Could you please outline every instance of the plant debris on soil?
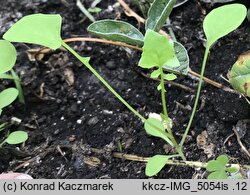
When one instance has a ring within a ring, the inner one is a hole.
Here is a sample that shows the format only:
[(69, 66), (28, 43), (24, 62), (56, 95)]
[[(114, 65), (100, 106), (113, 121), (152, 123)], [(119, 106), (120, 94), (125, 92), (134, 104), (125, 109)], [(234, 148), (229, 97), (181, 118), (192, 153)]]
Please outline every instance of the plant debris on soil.
[[(112, 152), (121, 152), (145, 157), (172, 152), (170, 148), (162, 140), (148, 136), (144, 130), (143, 123), (125, 108), (85, 67), (66, 51), (58, 50), (45, 55), (40, 61), (35, 61), (28, 58), (27, 51), (39, 46), (22, 44), (15, 44), (18, 52), (18, 61), (15, 69), (21, 78), (26, 102), (23, 106), (17, 101), (10, 107), (4, 110), (1, 121), (11, 121), (12, 116), (21, 119), (21, 123), (12, 125), (13, 130), (17, 129), (26, 130), (29, 134), (29, 140), (18, 148), (8, 146), (0, 150), (0, 173), (10, 171), (26, 172), (35, 178), (131, 178), (145, 178), (145, 163), (129, 161), (112, 157)], [(187, 140), (184, 146), (184, 153), (188, 160), (207, 162), (221, 154), (226, 154), (241, 164), (249, 164), (249, 157), (241, 149), (233, 130), (235, 128), (240, 129), (241, 141), (249, 152), (250, 146), (250, 134), (249, 130), (250, 108), (247, 102), (236, 94), (232, 94), (204, 83), (200, 105)], [(126, 49), (122, 47), (90, 42), (77, 42), (69, 44), (82, 55), (91, 57), (91, 63), (102, 76), (136, 109), (145, 116), (151, 113), (161, 113), (161, 100), (160, 94), (156, 89), (158, 82), (142, 77), (143, 70), (137, 66), (140, 56), (139, 52)], [(26, 15), (36, 13), (58, 13), (63, 17), (62, 37), (90, 36), (86, 30), (90, 22), (79, 9), (74, 1), (52, 0), (25, 0), (21, 1), (9, 0), (1, 2), (0, 15), (1, 35), (17, 20)], [(189, 52), (192, 70), (199, 72), (204, 51), (204, 44), (205, 38), (202, 28), (202, 22), (206, 14), (213, 8), (220, 5), (214, 5), (195, 0), (191, 0), (174, 10), (171, 16), (172, 27), (179, 42), (183, 44)], [(205, 74), (209, 78), (229, 87), (229, 84), (221, 78), (221, 74), (225, 77), (239, 55), (250, 49), (250, 22), (246, 21), (238, 29), (225, 38), (221, 39), (211, 50)], [(167, 100), (170, 116), (173, 120), (173, 129), (179, 141), (190, 117), (190, 109), (193, 105), (195, 94), (172, 85), (167, 85)], [(138, 21), (125, 15), (122, 8), (115, 0), (105, 0), (98, 5), (103, 11), (94, 15), (96, 20), (109, 18), (125, 20), (136, 26)], [(205, 170), (186, 167), (166, 166), (155, 178), (173, 178), (178, 179), (203, 178)], [(179, 75), (177, 82), (196, 90), (199, 81)], [(13, 85), (11, 81), (1, 81), (0, 90)], [(238, 1), (249, 7), (250, 1)], [(86, 7), (90, 6), (91, 0), (84, 1)], [(139, 14), (139, 9), (130, 5)]]

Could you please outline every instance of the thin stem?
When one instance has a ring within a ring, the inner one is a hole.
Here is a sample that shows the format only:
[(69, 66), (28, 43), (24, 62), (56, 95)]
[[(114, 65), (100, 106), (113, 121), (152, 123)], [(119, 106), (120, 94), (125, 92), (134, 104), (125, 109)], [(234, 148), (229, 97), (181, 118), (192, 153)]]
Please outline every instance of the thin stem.
[(201, 90), (203, 79), (204, 74), (207, 60), (209, 52), (210, 47), (208, 46), (207, 45), (205, 52), (202, 65), (200, 76), (200, 78), (197, 91), (196, 97), (194, 105), (191, 116), (188, 123), (187, 127), (183, 135), (182, 139), (180, 143), (180, 147), (182, 147), (184, 143), (191, 126), (193, 120), (195, 115), (198, 104), (199, 99), (201, 91)]
[[(62, 45), (70, 52), (87, 67), (102, 83), (112, 92), (114, 96), (118, 99), (132, 112), (144, 122), (147, 120), (133, 108), (112, 88), (98, 72), (96, 72), (94, 68), (89, 64), (87, 59), (82, 57), (76, 52), (68, 45), (64, 42), (62, 40)], [(176, 148), (177, 151), (180, 156), (184, 161), (185, 159), (185, 157), (181, 149), (175, 139), (172, 133), (170, 126), (170, 124), (167, 125), (170, 132), (170, 134), (172, 138), (171, 140)], [(163, 81), (163, 88), (165, 91), (164, 83)], [(151, 125), (154, 127), (154, 126), (152, 123)], [(158, 130), (156, 126), (156, 130)], [(165, 95), (164, 96), (165, 98)]]
[[(161, 87), (161, 97), (162, 101), (163, 113), (165, 117), (167, 120), (167, 124), (168, 124), (170, 123), (168, 115), (166, 103), (165, 92), (164, 77), (164, 73), (162, 67), (160, 67), (161, 77), (160, 85)], [(168, 125), (169, 127), (171, 126), (169, 125)]]
[(24, 104), (25, 104), (25, 101), (22, 88), (20, 81), (20, 79), (16, 73), (12, 68), (11, 70), (11, 74), (14, 79), (15, 84), (18, 91), (19, 92), (18, 97), (19, 101)]
[(162, 105), (163, 109), (164, 121), (166, 121), (167, 130), (169, 134), (170, 137), (169, 137), (171, 140), (176, 149), (176, 150), (180, 156), (183, 160), (187, 160), (186, 159), (181, 148), (177, 142), (175, 138), (171, 129), (169, 116), (168, 115), (166, 102), (165, 93), (164, 77), (164, 73), (162, 67), (160, 67), (161, 76), (161, 80), (160, 84), (161, 88), (161, 93)]
[(84, 6), (81, 2), (80, 0), (77, 0), (76, 4), (78, 7), (83, 13), (90, 21), (95, 22), (95, 19)]
[(132, 112), (144, 122), (147, 120), (133, 108), (113, 89), (99, 73), (90, 65), (86, 59), (82, 57), (76, 52), (68, 45), (64, 42), (62, 40), (62, 45), (70, 52), (79, 60), (97, 77), (110, 91), (114, 96), (118, 99)]
[(0, 79), (7, 79), (14, 80), (17, 79), (12, 76), (8, 74), (4, 73), (5, 74), (0, 74)]

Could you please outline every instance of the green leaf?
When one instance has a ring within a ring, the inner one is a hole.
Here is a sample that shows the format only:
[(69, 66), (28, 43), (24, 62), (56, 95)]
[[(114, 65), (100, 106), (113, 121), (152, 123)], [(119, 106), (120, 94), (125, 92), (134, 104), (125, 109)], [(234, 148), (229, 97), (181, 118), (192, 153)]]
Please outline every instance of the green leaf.
[(175, 53), (172, 40), (169, 40), (164, 36), (151, 30), (147, 30), (144, 41), (143, 52), (141, 58), (139, 62), (139, 66), (143, 68), (163, 67), (163, 64), (167, 64), (170, 66), (176, 67), (180, 65)]
[(174, 47), (176, 56), (180, 64), (181, 65), (177, 67), (167, 66), (169, 65), (164, 65), (163, 68), (168, 71), (171, 72), (183, 75), (187, 75), (189, 70), (189, 66), (190, 62), (187, 50), (185, 48), (182, 44), (178, 42), (174, 42)]
[(148, 160), (148, 161), (146, 165), (146, 175), (150, 177), (155, 175), (159, 172), (160, 172), (162, 168), (166, 165), (166, 162), (173, 156), (160, 155), (156, 155), (152, 157)]
[(158, 78), (161, 73), (160, 69), (156, 69), (158, 70), (154, 70), (151, 74), (150, 77), (153, 78)]
[(151, 6), (148, 12), (148, 18), (145, 25), (146, 30), (149, 29), (159, 32), (161, 28), (165, 23), (171, 12), (176, 2), (176, 0), (155, 0)]
[(124, 42), (130, 44), (139, 45), (143, 45), (143, 41), (144, 37), (140, 31), (130, 24), (122, 21), (112, 20), (106, 19), (108, 20), (103, 20), (97, 21), (93, 23), (89, 26), (87, 30), (91, 33), (102, 38), (108, 39), (110, 40)]
[(17, 98), (18, 94), (18, 90), (14, 88), (10, 88), (6, 89), (1, 92), (0, 93), (0, 110), (1, 110), (5, 107), (9, 105)]
[(164, 74), (164, 79), (168, 81), (171, 81), (176, 79), (177, 77), (175, 74), (171, 73), (169, 74)]
[(212, 160), (208, 162), (207, 167), (206, 166), (207, 171), (211, 172), (215, 171), (224, 170), (225, 169), (225, 165), (220, 163), (221, 162), (219, 162), (215, 160)]
[(145, 121), (144, 126), (144, 127), (147, 133), (148, 134), (152, 136), (158, 137), (163, 139), (172, 146), (173, 146), (173, 144), (170, 139), (169, 140), (168, 134), (169, 133), (165, 132), (164, 126), (160, 120), (153, 118), (149, 118)]
[(208, 175), (208, 179), (227, 179), (228, 177), (225, 171), (226, 170), (221, 170), (223, 171), (217, 171), (213, 172)]
[(228, 167), (224, 170), (226, 170), (226, 172), (233, 173), (235, 173), (239, 171), (239, 169), (235, 167)]
[(53, 49), (58, 49), (61, 45), (62, 40), (61, 37), (61, 27), (62, 19), (60, 15), (56, 14), (33, 14), (24, 17), (14, 24), (3, 36), (4, 39), (9, 41), (12, 42), (21, 42), (41, 45)]
[(22, 131), (17, 131), (13, 132), (10, 134), (9, 135), (4, 141), (4, 142), (12, 145), (17, 144), (19, 144), (25, 142), (28, 138), (28, 134), (26, 132)]
[(0, 40), (0, 74), (6, 73), (6, 72), (11, 70), (15, 64), (16, 63), (17, 55), (15, 47), (8, 41), (4, 40)]
[(206, 166), (207, 171), (211, 172), (214, 171), (218, 171), (225, 170), (226, 166), (225, 168), (226, 165), (229, 161), (228, 157), (225, 155), (220, 155), (216, 160), (212, 160), (208, 162), (207, 167)]
[(250, 52), (248, 52), (246, 53), (241, 55), (232, 67), (232, 68), (228, 75), (229, 81), (229, 82), (235, 90), (236, 90), (249, 97), (250, 97)]
[(102, 9), (98, 7), (92, 7), (94, 8), (90, 7), (92, 8), (88, 8), (88, 11), (91, 13), (98, 13), (102, 11)]
[(239, 27), (244, 20), (247, 14), (247, 10), (245, 6), (241, 4), (228, 4), (230, 5), (225, 5), (220, 7), (213, 10), (208, 14), (204, 20), (203, 24), (203, 28), (207, 38), (207, 46), (210, 47), (219, 39), (228, 34), (234, 30)]
[(220, 155), (219, 158), (218, 156), (216, 160), (222, 164), (224, 164), (225, 167), (226, 165), (229, 161), (228, 156), (224, 155)]

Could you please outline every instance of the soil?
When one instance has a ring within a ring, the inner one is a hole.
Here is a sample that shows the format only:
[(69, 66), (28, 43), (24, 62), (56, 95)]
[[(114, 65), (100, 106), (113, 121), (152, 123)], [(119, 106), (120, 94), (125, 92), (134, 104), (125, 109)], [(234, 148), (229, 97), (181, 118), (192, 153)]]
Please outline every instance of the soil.
[[(147, 135), (143, 128), (143, 123), (123, 106), (90, 72), (68, 52), (59, 50), (46, 55), (42, 60), (33, 62), (29, 60), (26, 51), (37, 46), (22, 44), (15, 44), (18, 51), (18, 59), (15, 70), (21, 77), (26, 102), (24, 106), (17, 101), (11, 106), (4, 110), (1, 121), (10, 121), (13, 116), (22, 120), (20, 124), (14, 124), (10, 126), (11, 130), (23, 129), (29, 133), (29, 140), (18, 148), (11, 146), (1, 149), (0, 172), (15, 171), (28, 173), (35, 178), (147, 178), (144, 172), (146, 164), (112, 157), (112, 152), (121, 152), (145, 157), (167, 153), (171, 151), (162, 140)], [(250, 119), (250, 109), (246, 101), (238, 95), (227, 92), (204, 83), (200, 105), (184, 148), (184, 152), (188, 160), (206, 162), (221, 154), (227, 154), (240, 164), (250, 164), (249, 159), (241, 150), (235, 135), (228, 138), (233, 133), (232, 128), (237, 125), (240, 129), (242, 120)], [(140, 73), (144, 71), (137, 66), (140, 53), (111, 45), (90, 42), (69, 44), (82, 55), (91, 57), (91, 64), (132, 106), (145, 116), (151, 113), (161, 113), (161, 104), (160, 93), (156, 90), (157, 82), (143, 77)], [(59, 13), (63, 18), (62, 38), (77, 36), (89, 36), (86, 29), (91, 22), (86, 19), (73, 0), (53, 0), (25, 0), (17, 2), (13, 0), (1, 1), (0, 15), (1, 35), (16, 21), (25, 15), (36, 13)], [(191, 0), (174, 10), (171, 16), (172, 25), (177, 38), (188, 50), (191, 62), (190, 68), (199, 73), (204, 52), (204, 35), (202, 29), (202, 22), (205, 16), (212, 8), (220, 5)], [(250, 49), (249, 22), (245, 21), (238, 29), (218, 42), (211, 51), (205, 75), (210, 78), (226, 86), (230, 85), (219, 76), (226, 76), (231, 66), (236, 60), (238, 56)], [(190, 117), (190, 110), (184, 108), (193, 105), (195, 93), (168, 84), (166, 97), (170, 116), (173, 120), (175, 136), (179, 141)], [(186, 167), (166, 166), (155, 178), (206, 178), (205, 170)], [(103, 11), (94, 15), (97, 20), (107, 18), (123, 20), (137, 26), (136, 20), (125, 15), (121, 7), (115, 6), (116, 0), (106, 0), (99, 4)], [(180, 76), (176, 81), (195, 90), (199, 81), (189, 77)], [(208, 153), (198, 145), (196, 139), (204, 130), (207, 143), (214, 148)], [(246, 148), (250, 149), (250, 134), (249, 127), (241, 128), (242, 135), (241, 139)], [(1, 81), (0, 90), (13, 85), (12, 81)], [(73, 74), (74, 82), (70, 84), (65, 72)], [(250, 3), (246, 0), (238, 1), (249, 7)], [(87, 0), (85, 6), (89, 6), (91, 1)], [(131, 7), (140, 14), (138, 8)], [(23, 163), (24, 166), (17, 166)]]

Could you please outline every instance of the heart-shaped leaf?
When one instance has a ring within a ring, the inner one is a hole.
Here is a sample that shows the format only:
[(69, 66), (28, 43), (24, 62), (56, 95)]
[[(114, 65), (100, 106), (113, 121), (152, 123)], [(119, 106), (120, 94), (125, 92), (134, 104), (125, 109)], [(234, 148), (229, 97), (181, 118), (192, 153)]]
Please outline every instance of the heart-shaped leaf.
[(184, 46), (182, 44), (178, 42), (174, 42), (174, 47), (176, 56), (180, 64), (180, 66), (176, 67), (174, 67), (166, 65), (163, 66), (164, 69), (170, 72), (172, 72), (183, 75), (187, 75), (188, 74), (189, 66), (190, 62), (188, 53)]
[(14, 88), (10, 88), (6, 89), (1, 92), (0, 93), (0, 110), (1, 110), (5, 107), (9, 105), (17, 98), (18, 94), (18, 90)]
[(176, 0), (155, 0), (151, 6), (148, 12), (148, 18), (145, 25), (146, 30), (149, 29), (159, 32), (161, 28), (165, 23), (171, 12), (176, 2)]
[(145, 121), (144, 126), (144, 127), (147, 133), (148, 134), (152, 136), (158, 137), (163, 139), (172, 146), (173, 146), (173, 144), (170, 139), (169, 140), (168, 134), (169, 133), (165, 132), (164, 126), (160, 120), (153, 118), (149, 118)]
[(110, 40), (124, 42), (130, 44), (139, 45), (143, 45), (143, 42), (144, 38), (141, 32), (133, 26), (130, 24), (122, 21), (112, 20), (106, 19), (108, 20), (101, 20), (93, 23), (89, 26), (87, 30), (91, 33), (102, 38), (108, 39)]
[(160, 155), (156, 155), (152, 157), (148, 160), (146, 167), (146, 175), (150, 177), (155, 175), (165, 166), (167, 161), (174, 156)]
[(22, 131), (14, 131), (16, 132), (12, 132), (4, 141), (4, 142), (12, 145), (15, 144), (19, 144), (25, 142), (28, 138), (28, 134), (26, 132)]
[(12, 42), (21, 42), (41, 45), (53, 49), (58, 49), (61, 45), (62, 40), (61, 37), (61, 27), (62, 19), (60, 15), (56, 14), (33, 14), (24, 17), (14, 24), (3, 36), (4, 39), (9, 41)]
[(205, 18), (203, 24), (203, 28), (207, 38), (207, 46), (210, 47), (219, 39), (228, 34), (234, 30), (239, 27), (244, 20), (247, 14), (247, 10), (245, 6), (241, 4), (228, 4), (230, 5), (225, 5), (217, 8), (211, 11)]
[(146, 33), (144, 41), (143, 52), (141, 58), (139, 62), (139, 66), (143, 68), (163, 67), (163, 64), (167, 64), (169, 66), (176, 67), (180, 66), (180, 64), (175, 54), (174, 47), (174, 45), (172, 41), (168, 39), (164, 36), (149, 29)]
[(241, 55), (236, 62), (232, 67), (232, 68), (228, 75), (229, 81), (233, 88), (238, 91), (249, 97), (250, 97), (250, 52), (248, 52), (246, 53)]
[(4, 40), (0, 40), (0, 74), (6, 73), (6, 72), (11, 70), (15, 64), (16, 63), (17, 55), (15, 47), (8, 41)]

